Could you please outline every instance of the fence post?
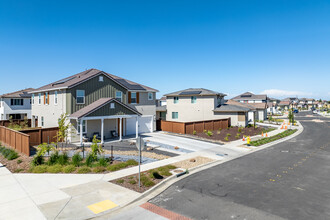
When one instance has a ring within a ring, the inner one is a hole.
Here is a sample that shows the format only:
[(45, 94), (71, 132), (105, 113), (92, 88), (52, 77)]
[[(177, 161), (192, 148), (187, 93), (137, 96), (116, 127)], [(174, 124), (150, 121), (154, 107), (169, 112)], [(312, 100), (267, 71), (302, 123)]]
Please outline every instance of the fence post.
[(39, 129), (39, 144), (42, 144), (42, 132), (40, 128)]

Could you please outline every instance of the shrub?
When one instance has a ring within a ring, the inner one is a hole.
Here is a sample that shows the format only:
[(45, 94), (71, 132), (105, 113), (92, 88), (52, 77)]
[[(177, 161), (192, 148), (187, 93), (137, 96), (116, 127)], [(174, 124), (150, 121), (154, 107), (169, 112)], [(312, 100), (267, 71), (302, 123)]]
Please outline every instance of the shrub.
[(72, 157), (72, 164), (77, 167), (79, 167), (81, 162), (83, 159), (79, 152), (75, 153)]
[(33, 166), (38, 166), (43, 164), (44, 163), (44, 159), (43, 156), (39, 155), (35, 155), (37, 156), (34, 156), (32, 161), (31, 162)]
[(91, 167), (93, 163), (95, 160), (94, 155), (90, 154), (88, 154), (88, 156), (86, 158), (86, 165), (90, 167)]
[(100, 145), (97, 144), (101, 141), (97, 139), (95, 134), (92, 141), (91, 149), (91, 153), (90, 153), (93, 157), (95, 162), (97, 159), (97, 155), (102, 153), (103, 151), (101, 143)]
[(213, 132), (209, 130), (209, 132), (208, 130), (206, 134), (210, 137), (213, 135)]
[(100, 167), (95, 167), (93, 170), (93, 172), (97, 173), (101, 173), (107, 170), (106, 169), (106, 168), (102, 166), (98, 166)]
[(208, 130), (203, 130), (203, 133), (206, 133), (207, 131)]
[(45, 173), (47, 170), (47, 166), (45, 165), (39, 165), (41, 166), (36, 166), (32, 168), (32, 172), (35, 173)]
[(85, 167), (81, 167), (78, 169), (78, 173), (81, 174), (90, 173), (91, 171), (92, 170), (88, 167), (84, 166)]
[(240, 138), (240, 133), (237, 133), (235, 137), (236, 139)]
[(22, 160), (20, 158), (18, 161), (17, 159), (17, 164), (23, 163), (22, 162)]
[(141, 175), (141, 179), (140, 179), (143, 186), (148, 187), (155, 185), (155, 183), (146, 176), (145, 175)]
[(170, 170), (170, 168), (166, 166), (162, 166), (164, 167), (160, 167), (156, 169), (159, 171), (160, 175), (165, 176), (169, 176), (173, 175), (169, 172)]
[(193, 135), (196, 135), (197, 133), (195, 129), (193, 132)]
[(50, 173), (58, 173), (62, 172), (62, 166), (59, 164), (55, 164), (57, 165), (49, 166), (47, 168), (47, 172)]
[(227, 133), (226, 136), (229, 137), (232, 135), (229, 133)]
[(58, 163), (61, 165), (66, 165), (68, 162), (69, 158), (66, 152), (64, 152), (58, 156)]
[(57, 163), (59, 158), (59, 156), (58, 151), (55, 151), (55, 152), (51, 154), (47, 162), (48, 164), (49, 165), (53, 165)]
[(163, 179), (163, 176), (158, 173), (157, 171), (152, 171), (149, 173), (149, 177), (155, 179)]
[(118, 179), (116, 182), (120, 184), (124, 183), (124, 179)]
[(106, 167), (108, 165), (109, 161), (109, 159), (104, 157), (101, 157), (98, 162), (99, 166)]
[(13, 160), (19, 157), (18, 153), (12, 149), (11, 149), (1, 146), (0, 152), (5, 158), (9, 160)]
[(223, 139), (226, 141), (228, 141), (228, 136), (227, 136)]
[(221, 131), (222, 129), (223, 128), (219, 128), (218, 131)]
[(135, 180), (129, 180), (128, 182), (133, 185), (137, 183)]
[(242, 132), (242, 128), (240, 126), (238, 129), (239, 134), (240, 133)]
[(12, 150), (11, 151), (6, 158), (9, 160), (13, 160), (19, 157), (17, 152), (16, 152)]
[(77, 168), (73, 165), (68, 165), (62, 168), (62, 169), (64, 173), (71, 173), (75, 171), (76, 169)]

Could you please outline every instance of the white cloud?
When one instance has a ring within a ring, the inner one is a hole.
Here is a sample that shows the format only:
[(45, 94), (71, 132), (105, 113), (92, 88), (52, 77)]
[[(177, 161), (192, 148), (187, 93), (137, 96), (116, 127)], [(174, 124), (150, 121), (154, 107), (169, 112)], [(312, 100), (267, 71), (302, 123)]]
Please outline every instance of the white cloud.
[(265, 90), (260, 93), (263, 94), (267, 94), (268, 96), (281, 97), (293, 97), (300, 96), (298, 97), (307, 96), (313, 96), (313, 93), (298, 91), (281, 90), (277, 89), (268, 89), (270, 90)]

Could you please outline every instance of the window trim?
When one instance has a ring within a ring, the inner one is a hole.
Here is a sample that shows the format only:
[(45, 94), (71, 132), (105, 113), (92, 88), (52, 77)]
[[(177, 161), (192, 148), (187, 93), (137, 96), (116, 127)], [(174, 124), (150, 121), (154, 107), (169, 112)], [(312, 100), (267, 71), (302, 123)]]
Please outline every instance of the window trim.
[[(117, 90), (115, 95), (115, 99), (119, 101), (122, 102), (123, 100), (123, 93), (124, 92), (120, 91)], [(120, 97), (117, 97), (117, 93), (120, 93), (121, 94), (120, 99), (120, 100), (117, 99)]]
[[(178, 112), (173, 112), (172, 113), (172, 119), (178, 119)], [(175, 113), (176, 113), (176, 117), (174, 117)]]
[[(153, 100), (154, 100), (154, 96), (152, 92), (148, 92), (148, 100)], [(150, 99), (149, 95), (151, 94), (151, 99)]]
[(100, 77), (99, 75), (99, 82), (104, 82), (104, 78), (102, 74)]
[[(83, 104), (81, 105), (85, 104), (85, 94), (85, 90), (76, 90), (76, 104)], [(78, 103), (78, 91), (83, 91), (84, 95), (84, 96), (79, 96), (79, 98), (83, 97), (83, 103)]]
[(41, 126), (44, 127), (44, 116), (41, 116)]
[(38, 105), (41, 105), (41, 93), (38, 93)]
[[(137, 104), (137, 92), (131, 92), (131, 104)], [(132, 95), (135, 94), (135, 102), (132, 101), (133, 99)]]
[(174, 102), (174, 104), (178, 104), (179, 102), (179, 97), (178, 96), (174, 96), (173, 98)]
[(191, 96), (191, 104), (196, 104), (197, 102), (197, 96)]
[(54, 105), (57, 105), (58, 103), (58, 91), (55, 91), (54, 94)]
[(49, 93), (47, 92), (44, 93), (45, 99), (44, 98), (45, 102), (44, 105), (49, 105)]
[[(115, 109), (115, 104), (116, 103), (112, 102), (110, 104), (110, 109)], [(113, 106), (113, 107), (112, 108), (112, 106)]]
[[(83, 134), (87, 134), (87, 120), (83, 120)], [(80, 128), (80, 119), (77, 124), (77, 134), (80, 134), (79, 130)], [(84, 122), (85, 124), (85, 133), (84, 130)]]

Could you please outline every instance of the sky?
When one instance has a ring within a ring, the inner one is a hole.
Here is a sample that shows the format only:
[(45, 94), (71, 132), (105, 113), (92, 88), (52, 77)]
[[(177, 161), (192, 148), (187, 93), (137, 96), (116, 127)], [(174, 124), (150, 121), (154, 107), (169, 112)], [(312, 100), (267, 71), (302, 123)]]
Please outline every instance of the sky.
[(282, 98), (290, 96), (320, 98), (330, 100), (330, 1), (307, 0), (266, 0), (256, 1), (252, 0), (200, 1), (188, 0), (126, 1), (87, 1), (83, 0), (75, 1), (32, 1), (0, 0), (0, 94), (31, 87), (36, 88), (90, 68), (95, 68), (158, 89), (158, 98), (164, 94), (188, 88), (205, 88), (228, 94), (228, 98), (249, 91), (259, 94), (264, 93), (271, 97)]

